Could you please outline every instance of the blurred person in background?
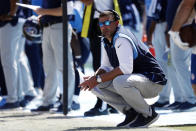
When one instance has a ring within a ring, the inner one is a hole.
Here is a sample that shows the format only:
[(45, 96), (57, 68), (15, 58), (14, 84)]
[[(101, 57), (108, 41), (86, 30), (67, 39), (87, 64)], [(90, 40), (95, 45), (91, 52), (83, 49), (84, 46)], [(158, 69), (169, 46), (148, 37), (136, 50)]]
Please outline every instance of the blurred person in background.
[(24, 38), (22, 35), (22, 28), (25, 21), (24, 19), (20, 18), (16, 15), (17, 8), (16, 4), (17, 0), (9, 0), (5, 1), (1, 1), (0, 8), (0, 52), (1, 60), (5, 77), (7, 90), (8, 94), (6, 99), (6, 103), (2, 106), (1, 105), (0, 109), (8, 109), (17, 108), (21, 106), (26, 106), (26, 104), (30, 102), (36, 95), (36, 93), (33, 87), (33, 85), (27, 61), (26, 55), (24, 52)]
[(158, 101), (152, 105), (155, 107), (162, 108), (170, 105), (170, 99), (171, 89), (173, 89), (175, 101), (178, 102), (178, 100), (182, 98), (183, 97), (180, 92), (179, 87), (179, 85), (175, 75), (176, 74), (175, 70), (171, 61), (169, 47), (166, 39), (166, 35), (165, 33), (167, 29), (166, 17), (167, 1), (163, 0), (152, 0), (150, 6), (150, 7), (147, 12), (148, 16), (148, 19), (150, 19), (149, 29), (147, 33), (147, 42), (148, 46), (153, 46), (155, 49), (155, 53), (156, 53), (155, 57), (161, 66), (168, 80), (167, 84), (166, 85), (162, 91), (160, 92)]
[[(173, 23), (169, 33), (170, 33), (170, 35), (175, 44), (180, 48), (184, 50), (182, 51), (189, 49), (189, 44), (182, 41), (179, 35), (180, 29), (183, 25), (184, 24), (188, 21), (189, 18), (194, 19), (194, 21), (192, 23), (194, 28), (196, 27), (195, 20), (195, 19), (192, 15), (192, 18), (191, 15), (193, 10), (196, 10), (196, 0), (183, 0), (181, 6), (179, 8), (178, 12), (177, 12)], [(195, 96), (196, 94), (196, 46), (195, 44), (192, 48), (191, 61), (191, 79), (192, 87), (194, 91)], [(193, 35), (195, 35), (194, 33)]]
[(120, 17), (119, 17), (118, 13), (113, 10), (106, 10), (101, 13), (99, 17), (99, 24), (102, 34), (102, 54), (101, 65), (93, 76), (86, 76), (84, 82), (80, 84), (81, 90), (91, 90), (97, 96), (120, 111), (126, 115), (125, 120), (121, 123), (116, 126), (119, 127), (127, 127), (131, 128), (140, 127), (147, 127), (158, 119), (158, 115), (155, 111), (153, 107), (147, 104), (144, 98), (151, 98), (156, 97), (163, 87), (167, 82), (167, 80), (161, 68), (156, 60), (149, 51), (147, 47), (139, 40), (128, 30), (119, 24)]
[[(92, 62), (93, 70), (96, 71), (100, 65), (101, 59), (101, 37), (100, 39), (101, 34), (100, 27), (99, 29), (98, 23), (98, 19), (100, 12), (104, 11), (102, 10), (114, 9), (120, 11), (119, 5), (117, 0), (80, 0), (85, 4), (85, 8), (83, 18), (83, 24), (82, 28), (81, 37), (88, 38), (89, 38), (90, 44), (90, 49), (92, 56)], [(117, 113), (117, 111), (112, 107), (111, 107), (101, 100), (102, 99), (97, 98), (97, 100), (95, 106), (89, 110), (84, 113), (84, 116), (89, 116), (106, 115), (109, 113), (108, 110), (112, 113)], [(122, 25), (122, 21), (121, 19), (121, 23)]]
[[(171, 57), (171, 61), (173, 64), (176, 71), (176, 77), (179, 84), (179, 85), (178, 89), (180, 90), (180, 94), (179, 95), (183, 96), (178, 99), (178, 102), (175, 102), (168, 107), (170, 108), (182, 111), (189, 109), (195, 106), (195, 102), (196, 102), (195, 96), (193, 90), (191, 86), (191, 73), (189, 69), (190, 69), (191, 61), (191, 49), (184, 50), (178, 47), (174, 42), (171, 36), (170, 39), (170, 47)], [(167, 28), (168, 26), (166, 34), (169, 30), (171, 30), (177, 10), (184, 2), (183, 0), (167, 0), (168, 4), (166, 14)], [(186, 17), (188, 16), (184, 16), (182, 17)], [(181, 19), (180, 17), (179, 20)]]
[[(61, 0), (42, 0), (42, 7), (34, 10), (39, 16), (41, 26), (43, 26), (43, 36), (42, 45), (43, 57), (43, 61), (45, 76), (45, 82), (43, 94), (43, 101), (41, 105), (36, 109), (31, 110), (33, 111), (48, 111), (53, 108), (57, 100), (56, 94), (57, 90), (57, 87), (60, 86), (60, 92), (62, 95), (63, 91), (62, 83), (63, 61), (63, 47), (62, 14), (62, 9)], [(68, 24), (68, 59), (69, 57), (68, 66), (68, 92), (68, 108), (71, 108), (72, 98), (74, 90), (75, 76), (74, 76), (72, 52), (70, 44), (72, 32), (72, 28), (70, 24)], [(70, 19), (72, 19), (73, 11), (73, 4), (72, 0), (68, 0), (68, 14)], [(59, 106), (58, 107), (57, 111), (62, 111), (62, 99), (61, 97), (61, 102)]]
[(80, 72), (85, 73), (84, 65), (86, 62), (89, 56), (90, 52), (89, 42), (88, 38), (85, 38), (81, 37), (82, 25), (83, 8), (84, 6), (82, 2), (80, 1), (75, 1), (74, 4), (74, 19), (70, 21), (70, 25), (71, 24), (73, 29), (72, 36), (71, 44), (73, 55), (74, 64), (75, 78), (75, 87), (72, 104), (71, 107), (72, 110), (76, 110), (80, 109), (79, 97), (80, 93), (80, 88), (78, 88), (78, 86), (80, 83), (80, 75), (79, 71), (82, 71)]

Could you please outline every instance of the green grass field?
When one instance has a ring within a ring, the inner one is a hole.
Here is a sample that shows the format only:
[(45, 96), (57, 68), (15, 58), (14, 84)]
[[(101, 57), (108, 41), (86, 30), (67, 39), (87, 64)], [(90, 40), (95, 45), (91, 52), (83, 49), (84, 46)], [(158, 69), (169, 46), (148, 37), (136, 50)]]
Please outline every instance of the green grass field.
[(169, 126), (169, 128), (175, 129), (183, 131), (196, 131), (196, 125), (176, 125), (174, 126)]

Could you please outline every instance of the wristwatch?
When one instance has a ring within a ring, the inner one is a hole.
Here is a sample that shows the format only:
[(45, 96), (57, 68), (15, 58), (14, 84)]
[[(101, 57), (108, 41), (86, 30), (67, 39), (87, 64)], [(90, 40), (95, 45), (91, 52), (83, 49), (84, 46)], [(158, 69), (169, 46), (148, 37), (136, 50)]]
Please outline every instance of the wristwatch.
[(103, 82), (102, 81), (101, 77), (99, 76), (101, 75), (97, 75), (96, 77), (96, 81), (99, 83)]

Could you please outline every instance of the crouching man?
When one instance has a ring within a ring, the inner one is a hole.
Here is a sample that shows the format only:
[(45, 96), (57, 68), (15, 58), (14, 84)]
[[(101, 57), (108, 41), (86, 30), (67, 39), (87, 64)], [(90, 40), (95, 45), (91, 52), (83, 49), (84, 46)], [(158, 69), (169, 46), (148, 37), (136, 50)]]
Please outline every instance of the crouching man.
[(116, 126), (119, 127), (128, 127), (132, 128), (139, 127), (147, 127), (158, 119), (158, 115), (153, 108), (145, 102), (144, 98), (151, 98), (156, 97), (166, 83), (167, 81), (163, 72), (156, 60), (151, 54), (146, 46), (142, 43), (130, 32), (121, 26), (119, 24), (119, 16), (114, 10), (108, 10), (101, 13), (99, 17), (99, 25), (103, 36), (102, 41), (102, 51), (101, 66), (96, 72), (94, 76), (86, 77), (84, 82), (80, 84), (81, 90), (91, 90), (95, 95), (103, 100), (118, 110), (126, 115), (125, 120), (121, 123)]

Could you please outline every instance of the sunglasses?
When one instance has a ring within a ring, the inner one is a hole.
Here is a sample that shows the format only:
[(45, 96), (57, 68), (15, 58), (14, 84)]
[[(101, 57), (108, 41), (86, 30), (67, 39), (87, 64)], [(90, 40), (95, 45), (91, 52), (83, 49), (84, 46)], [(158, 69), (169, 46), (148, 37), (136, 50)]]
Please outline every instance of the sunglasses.
[(102, 27), (105, 25), (106, 26), (112, 25), (110, 24), (115, 21), (111, 21), (107, 20), (108, 21), (100, 22), (99, 21), (99, 26)]

